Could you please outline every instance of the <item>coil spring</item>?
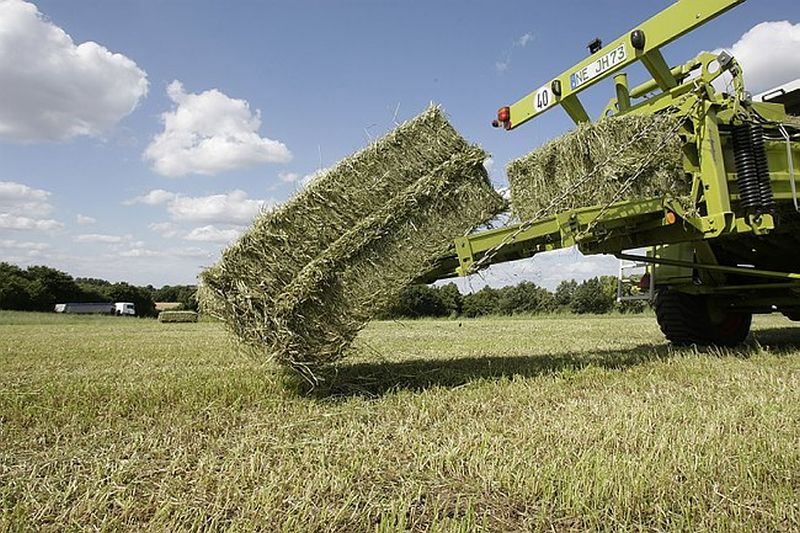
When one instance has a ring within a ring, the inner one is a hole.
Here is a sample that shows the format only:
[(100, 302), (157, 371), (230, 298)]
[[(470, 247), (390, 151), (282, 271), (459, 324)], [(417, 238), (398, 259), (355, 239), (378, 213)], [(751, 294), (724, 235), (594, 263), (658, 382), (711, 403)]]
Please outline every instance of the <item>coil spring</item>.
[(774, 212), (775, 202), (769, 176), (766, 151), (763, 136), (763, 128), (760, 124), (746, 123), (735, 127), (732, 132), (734, 152), (737, 175), (737, 182), (742, 206), (746, 212), (757, 214)]

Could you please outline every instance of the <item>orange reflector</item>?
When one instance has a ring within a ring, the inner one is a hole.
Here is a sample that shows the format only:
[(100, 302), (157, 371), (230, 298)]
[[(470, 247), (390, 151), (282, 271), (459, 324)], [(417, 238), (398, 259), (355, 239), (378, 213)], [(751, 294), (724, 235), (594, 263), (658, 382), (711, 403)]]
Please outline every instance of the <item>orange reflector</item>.
[(677, 219), (675, 213), (671, 211), (667, 211), (665, 218), (667, 224), (671, 225), (675, 223)]

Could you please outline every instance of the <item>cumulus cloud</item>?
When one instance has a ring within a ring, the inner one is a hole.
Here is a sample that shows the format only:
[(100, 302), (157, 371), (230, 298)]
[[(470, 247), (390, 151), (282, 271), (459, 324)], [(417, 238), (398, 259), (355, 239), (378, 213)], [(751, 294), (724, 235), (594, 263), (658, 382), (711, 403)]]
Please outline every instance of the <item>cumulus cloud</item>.
[(124, 201), (123, 204), (128, 205), (138, 204), (155, 205), (162, 204), (174, 199), (177, 196), (176, 193), (171, 192), (161, 189), (154, 189), (143, 195)]
[(283, 143), (259, 135), (258, 131), (261, 126), (260, 110), (252, 112), (247, 101), (231, 98), (216, 89), (208, 90), (198, 94), (187, 93), (180, 82), (174, 81), (167, 87), (167, 92), (174, 105), (174, 109), (163, 114), (164, 131), (156, 136), (144, 152), (144, 158), (151, 162), (153, 169), (160, 174), (171, 177), (177, 177), (192, 174), (214, 175), (221, 172), (268, 162), (288, 162), (291, 158), (291, 153)]
[(50, 192), (40, 189), (33, 188), (24, 184), (8, 181), (0, 181), (0, 229), (16, 230), (49, 231), (60, 229), (64, 227), (63, 223), (45, 217), (52, 212), (53, 207), (49, 202)]
[(169, 222), (163, 222), (161, 223), (151, 223), (148, 227), (153, 231), (166, 238), (172, 238), (178, 235), (179, 233), (178, 227), (174, 224)]
[(800, 23), (792, 25), (789, 21), (762, 22), (749, 30), (734, 44), (726, 48), (740, 63), (744, 72), (746, 86), (752, 93), (759, 93), (800, 77)]
[[(250, 198), (247, 192), (238, 189), (225, 193), (202, 196), (191, 196), (158, 189), (124, 202), (127, 205), (142, 203), (153, 205), (164, 204), (173, 222), (196, 222), (208, 224), (248, 225), (262, 209), (274, 207), (274, 201)], [(171, 222), (160, 222), (149, 225), (150, 229), (167, 237), (175, 237), (179, 232), (178, 227)]]
[(74, 237), (74, 242), (89, 243), (103, 243), (112, 244), (125, 242), (131, 239), (131, 235), (120, 236), (122, 235), (96, 234), (81, 234)]
[(156, 257), (167, 255), (164, 252), (156, 250), (149, 249), (141, 247), (135, 247), (119, 252), (118, 254), (119, 256), (129, 258)]
[(3, 95), (0, 99), (0, 138), (18, 141), (63, 140), (82, 135), (98, 135), (111, 128), (132, 111), (147, 93), (148, 85), (146, 74), (129, 58), (90, 41), (76, 45), (66, 32), (44, 18), (35, 5), (21, 0), (2, 0), (0, 4), (0, 85)]
[(192, 241), (213, 242), (220, 243), (227, 243), (235, 239), (242, 233), (242, 227), (236, 228), (224, 229), (216, 227), (215, 225), (207, 225), (205, 226), (195, 228), (188, 233), (184, 238), (184, 239)]
[(8, 181), (0, 181), (0, 212), (8, 214), (28, 214), (35, 213), (41, 216), (49, 214), (52, 210), (52, 206), (48, 201), (49, 197), (51, 193), (41, 189), (36, 189), (20, 183)]
[(262, 200), (249, 198), (247, 193), (241, 190), (235, 190), (228, 193), (196, 197), (179, 195), (168, 203), (167, 210), (175, 221), (180, 221), (229, 224), (249, 224), (261, 209), (269, 206)]
[(76, 218), (76, 222), (80, 225), (90, 225), (96, 223), (96, 219), (90, 216), (83, 215), (81, 214), (77, 214)]
[(39, 252), (47, 250), (51, 248), (50, 244), (38, 242), (20, 241), (7, 239), (5, 240), (0, 240), (0, 249), (4, 249), (23, 250)]
[(292, 172), (282, 172), (278, 174), (280, 180), (285, 183), (292, 183), (296, 182), (302, 178), (298, 173)]
[(24, 216), (14, 215), (6, 213), (0, 213), (0, 229), (16, 230), (49, 231), (57, 230), (63, 228), (65, 224), (52, 219), (36, 219)]

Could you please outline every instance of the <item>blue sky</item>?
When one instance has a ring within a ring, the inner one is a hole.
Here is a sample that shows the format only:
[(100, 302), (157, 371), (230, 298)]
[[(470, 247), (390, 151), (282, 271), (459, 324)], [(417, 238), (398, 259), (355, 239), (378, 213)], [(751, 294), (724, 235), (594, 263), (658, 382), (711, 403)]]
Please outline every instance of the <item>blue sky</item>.
[[(549, 9), (530, 1), (295, 1), (291, 2), (151, 1), (42, 1), (0, 0), (0, 113), (0, 258), (19, 264), (47, 264), (77, 275), (129, 281), (139, 284), (193, 283), (200, 269), (214, 262), (223, 246), (245, 226), (259, 207), (285, 201), (307, 176), (338, 161), (434, 101), (442, 105), (460, 133), (492, 154), (491, 173), (497, 186), (504, 186), (504, 165), (570, 128), (568, 117), (558, 108), (510, 134), (488, 126), (498, 107), (516, 100), (586, 56), (585, 43), (597, 36), (609, 41), (672, 3), (668, 1), (564, 1)], [(664, 51), (670, 63), (682, 63), (700, 51), (732, 46), (744, 65), (754, 92), (800, 77), (800, 3), (786, 0), (752, 0), (676, 42)], [(607, 258), (584, 258), (572, 250), (504, 266), (474, 283), (513, 283), (526, 278), (552, 288), (560, 279), (614, 273), (617, 261)], [(584, 97), (585, 105), (596, 114), (611, 94), (603, 83)], [(748, 31), (765, 21), (789, 23), (758, 28), (742, 39)], [(632, 70), (633, 82), (645, 77), (640, 70)]]

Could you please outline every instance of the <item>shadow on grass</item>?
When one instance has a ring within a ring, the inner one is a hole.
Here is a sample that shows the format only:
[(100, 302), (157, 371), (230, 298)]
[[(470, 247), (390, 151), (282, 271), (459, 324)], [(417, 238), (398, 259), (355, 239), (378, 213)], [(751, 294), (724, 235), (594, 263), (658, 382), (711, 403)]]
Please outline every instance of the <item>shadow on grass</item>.
[(322, 400), (352, 397), (376, 398), (398, 390), (421, 391), (435, 387), (456, 388), (480, 380), (494, 381), (578, 372), (590, 366), (610, 370), (621, 370), (654, 361), (668, 359), (674, 354), (697, 352), (715, 356), (750, 357), (765, 349), (777, 353), (787, 353), (800, 349), (800, 328), (772, 328), (755, 331), (746, 344), (738, 348), (721, 349), (710, 347), (675, 348), (665, 343), (642, 345), (623, 350), (606, 350), (530, 356), (500, 356), (458, 357), (446, 359), (414, 359), (398, 362), (381, 362), (341, 363), (321, 370), (317, 375), (321, 382), (314, 388), (299, 376), (289, 376), (287, 385), (298, 392)]
[(793, 349), (800, 349), (800, 327), (782, 327), (780, 328), (771, 328), (761, 329), (753, 332), (749, 344), (756, 343), (762, 346), (773, 348), (779, 351), (789, 351)]
[(317, 375), (321, 382), (313, 388), (300, 377), (290, 378), (289, 386), (301, 393), (320, 399), (357, 396), (372, 398), (400, 390), (419, 391), (435, 387), (457, 388), (474, 381), (485, 380), (493, 381), (577, 372), (590, 366), (607, 369), (622, 369), (651, 361), (669, 357), (672, 350), (668, 345), (643, 345), (629, 350), (607, 351), (596, 351), (530, 356), (492, 356), (431, 359), (415, 359), (398, 362), (384, 362), (342, 363), (321, 370)]

